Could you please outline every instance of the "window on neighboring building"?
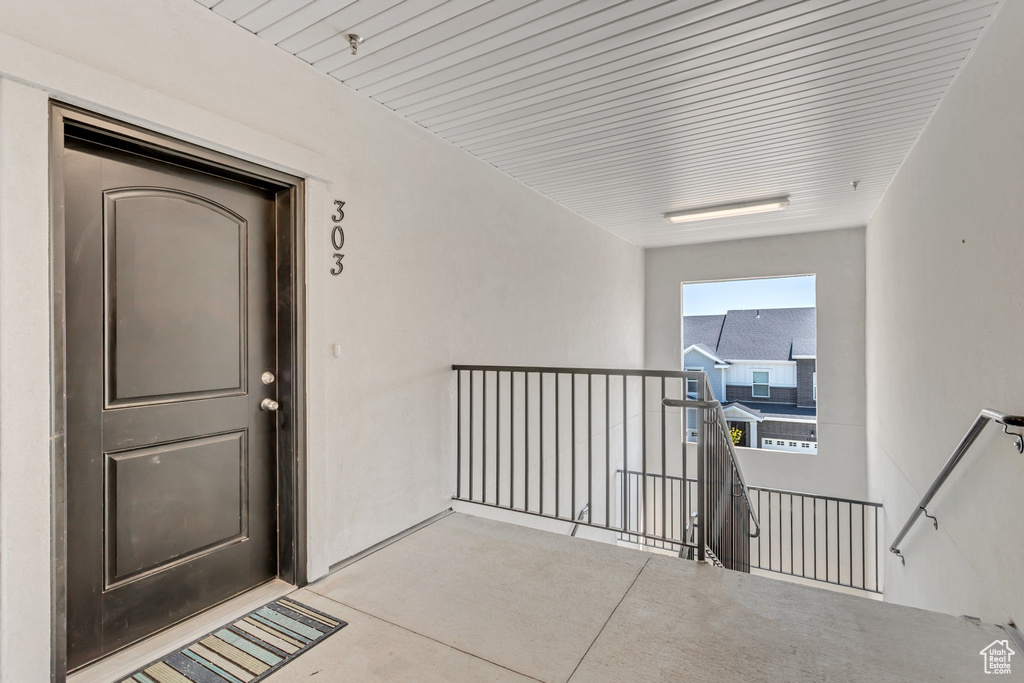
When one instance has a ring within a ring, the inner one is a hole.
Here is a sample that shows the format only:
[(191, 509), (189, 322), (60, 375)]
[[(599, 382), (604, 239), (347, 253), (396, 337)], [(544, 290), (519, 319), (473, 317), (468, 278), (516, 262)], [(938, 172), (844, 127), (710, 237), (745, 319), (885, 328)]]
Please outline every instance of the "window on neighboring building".
[(767, 398), (770, 396), (769, 381), (769, 371), (765, 370), (754, 370), (752, 373), (752, 396), (756, 398)]
[(812, 397), (814, 401), (817, 401), (817, 373), (813, 371), (812, 376)]
[[(686, 393), (693, 398), (697, 396), (699, 380), (695, 378), (686, 380)], [(688, 367), (684, 368), (688, 372), (698, 372), (702, 371), (702, 368)]]

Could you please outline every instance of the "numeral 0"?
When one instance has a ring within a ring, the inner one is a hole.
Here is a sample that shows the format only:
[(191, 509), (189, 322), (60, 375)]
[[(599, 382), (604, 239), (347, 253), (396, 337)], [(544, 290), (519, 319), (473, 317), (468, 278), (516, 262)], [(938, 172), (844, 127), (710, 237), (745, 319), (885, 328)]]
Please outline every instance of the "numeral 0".
[(341, 225), (335, 225), (333, 229), (331, 239), (334, 250), (339, 251), (343, 248), (345, 241), (345, 235)]

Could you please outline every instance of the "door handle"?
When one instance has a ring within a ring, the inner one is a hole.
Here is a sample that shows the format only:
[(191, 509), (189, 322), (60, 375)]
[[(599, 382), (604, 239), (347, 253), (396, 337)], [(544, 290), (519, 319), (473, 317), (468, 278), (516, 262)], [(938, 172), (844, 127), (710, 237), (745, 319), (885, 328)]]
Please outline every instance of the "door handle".
[(261, 403), (260, 406), (262, 410), (270, 412), (277, 411), (279, 407), (279, 403), (269, 398), (264, 398)]

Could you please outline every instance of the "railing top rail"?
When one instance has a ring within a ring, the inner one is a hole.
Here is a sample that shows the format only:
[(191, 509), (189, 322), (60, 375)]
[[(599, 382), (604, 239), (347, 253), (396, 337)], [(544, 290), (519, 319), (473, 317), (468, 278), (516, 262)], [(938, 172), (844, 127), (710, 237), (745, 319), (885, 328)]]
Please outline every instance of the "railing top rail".
[[(871, 507), (882, 508), (883, 503), (827, 495), (801, 491), (749, 485), (746, 489), (768, 493), (773, 493), (810, 498), (832, 502), (846, 503)], [(698, 480), (693, 477), (686, 477), (684, 481), (682, 477), (671, 475), (664, 475), (659, 472), (647, 472), (645, 476), (656, 479), (663, 477), (668, 480), (696, 484)], [(644, 475), (643, 471), (616, 469), (616, 474), (625, 474), (639, 477)]]
[(882, 503), (853, 499), (799, 491), (780, 489), (758, 486), (749, 486), (747, 489), (769, 493), (776, 493), (837, 502), (846, 503), (882, 508)]
[(644, 476), (652, 478), (658, 478), (662, 477), (669, 481), (684, 481), (696, 484), (697, 480), (696, 478), (688, 477), (684, 478), (672, 475), (665, 475), (659, 472), (647, 472), (646, 474), (639, 470), (632, 470), (616, 469), (616, 474), (622, 474), (636, 476)]
[(1024, 427), (1024, 416), (1016, 416), (988, 409), (983, 409), (947, 461), (915, 509), (911, 514), (888, 550), (905, 561), (898, 547), (914, 524), (926, 509), (930, 502), (976, 440), (988, 422), (995, 422), (1004, 426), (1004, 433), (1015, 436), (1018, 451), (1024, 451), (1024, 438), (1019, 434), (1007, 432), (1007, 427)]
[(471, 365), (461, 364), (452, 364), (452, 371), (520, 372), (558, 374), (633, 376), (698, 379), (705, 373), (701, 371), (677, 371), (634, 369), (557, 367), (537, 366)]

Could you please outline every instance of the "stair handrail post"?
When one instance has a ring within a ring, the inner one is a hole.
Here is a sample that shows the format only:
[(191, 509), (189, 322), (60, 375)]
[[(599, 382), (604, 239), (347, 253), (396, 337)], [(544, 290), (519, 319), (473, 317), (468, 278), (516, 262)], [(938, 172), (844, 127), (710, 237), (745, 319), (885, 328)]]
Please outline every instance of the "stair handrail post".
[[(705, 522), (706, 512), (706, 463), (708, 450), (706, 420), (706, 407), (698, 408), (697, 433), (697, 477), (698, 481), (697, 492), (697, 533), (698, 561), (702, 562), (706, 561), (706, 526)], [(705, 375), (705, 381), (697, 382), (697, 399), (702, 402), (706, 400), (707, 379)]]

